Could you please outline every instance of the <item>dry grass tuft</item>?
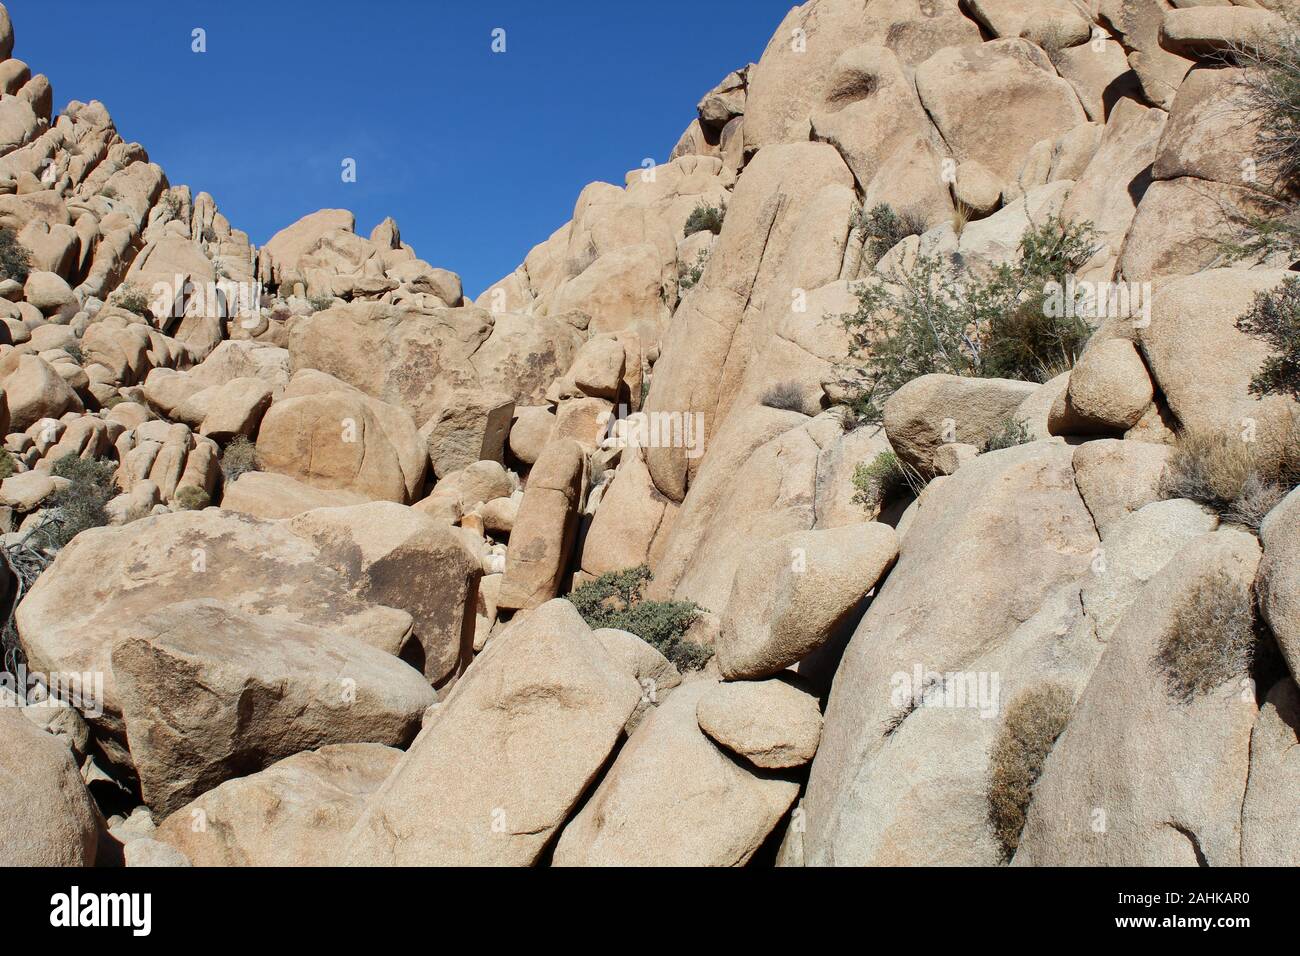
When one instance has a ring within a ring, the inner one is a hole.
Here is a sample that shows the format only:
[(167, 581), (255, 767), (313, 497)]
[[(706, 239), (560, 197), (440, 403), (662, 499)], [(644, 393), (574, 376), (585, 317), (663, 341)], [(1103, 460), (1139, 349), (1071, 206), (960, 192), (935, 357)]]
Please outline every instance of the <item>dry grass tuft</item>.
[(1251, 590), (1224, 571), (1217, 570), (1198, 582), (1176, 609), (1171, 629), (1164, 638), (1155, 660), (1164, 677), (1169, 695), (1184, 704), (1233, 679), (1247, 674), (1253, 662), (1255, 642)]
[(1069, 721), (1073, 706), (1072, 693), (1060, 684), (1044, 684), (1017, 697), (1008, 708), (991, 756), (988, 795), (989, 821), (1007, 860), (1016, 852), (1025, 822), (1033, 788), (1041, 772), (1044, 761)]

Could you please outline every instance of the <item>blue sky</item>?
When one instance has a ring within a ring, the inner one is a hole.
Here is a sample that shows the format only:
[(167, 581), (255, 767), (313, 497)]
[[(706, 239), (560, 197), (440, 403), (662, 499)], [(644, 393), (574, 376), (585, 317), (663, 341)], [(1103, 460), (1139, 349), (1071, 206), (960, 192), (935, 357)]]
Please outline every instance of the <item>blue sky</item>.
[[(616, 182), (648, 157), (663, 161), (694, 114), (694, 104), (728, 71), (757, 59), (793, 0), (564, 0), (560, 2), (440, 2), (436, 0), (219, 0), (5, 0), (16, 32), (15, 55), (51, 78), (57, 110), (72, 99), (101, 100), (124, 138), (142, 143), (175, 183), (210, 192), (231, 222), (260, 244), (282, 226), (319, 207), (351, 208), (363, 233), (390, 214), (422, 259), (460, 273), (472, 295), (514, 268), (530, 248), (569, 218), (580, 188), (595, 179)], [(357, 182), (342, 183), (341, 164), (347, 156), (356, 159)], [(192, 29), (206, 29), (207, 53), (191, 52)], [(505, 29), (506, 53), (492, 53), (492, 30)]]

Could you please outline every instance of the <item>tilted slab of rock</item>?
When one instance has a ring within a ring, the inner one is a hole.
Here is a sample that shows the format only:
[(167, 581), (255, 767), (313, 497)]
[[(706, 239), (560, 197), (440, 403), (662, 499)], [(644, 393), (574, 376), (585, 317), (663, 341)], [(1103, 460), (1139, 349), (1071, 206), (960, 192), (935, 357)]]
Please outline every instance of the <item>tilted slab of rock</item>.
[(360, 816), (367, 798), (379, 789), (401, 759), (402, 751), (376, 743), (330, 745), (290, 756), (254, 774), (229, 780), (177, 810), (158, 827), (155, 838), (183, 853), (194, 866), (310, 866), (337, 865), (344, 840)]
[[(1213, 608), (1220, 619), (1203, 621), (1201, 627), (1214, 628), (1236, 619), (1250, 620), (1250, 590), (1261, 552), (1253, 536), (1236, 530), (1220, 530), (1192, 541), (1149, 582), (1115, 632), (1066, 729), (1043, 764), (1014, 861), (1015, 865), (1103, 865), (1224, 866), (1240, 864), (1242, 805), (1247, 780), (1251, 731), (1257, 712), (1253, 687), (1244, 671), (1183, 700), (1173, 694), (1162, 652), (1185, 625), (1187, 613), (1203, 616)], [(1206, 589), (1214, 596), (1208, 602), (1196, 595)]]
[(585, 453), (576, 441), (565, 439), (552, 442), (533, 466), (511, 535), (499, 605), (504, 608), (535, 608), (556, 596), (575, 541), (578, 509), (585, 479)]
[(593, 630), (593, 636), (641, 687), (642, 693), (640, 701), (625, 725), (625, 730), (629, 735), (652, 707), (658, 706), (681, 681), (681, 676), (676, 667), (659, 651), (641, 638), (629, 632), (611, 628)]
[(751, 554), (739, 568), (716, 647), (718, 663), (723, 676), (732, 679), (764, 677), (780, 672), (827, 642), (846, 625), (867, 594), (882, 580), (898, 554), (897, 536), (890, 526), (874, 522), (831, 529), (800, 532), (771, 541), (757, 554)]
[(798, 783), (773, 776), (761, 776), (744, 768), (736, 759), (719, 749), (699, 728), (696, 715), (701, 699), (716, 685), (712, 680), (699, 679), (683, 684), (641, 723), (584, 807), (564, 829), (554, 851), (554, 866), (738, 866), (746, 863), (791, 806), (798, 792)]
[(1076, 483), (1103, 540), (1107, 538), (1110, 530), (1127, 515), (1159, 499), (1159, 485), (1172, 449), (1168, 446), (1138, 441), (1104, 439), (1084, 443), (1076, 447), (1073, 459)]
[(347, 842), (346, 860), (359, 865), (532, 865), (600, 771), (641, 696), (641, 688), (601, 646), (569, 601), (557, 600), (538, 608), (494, 638), (434, 715), (391, 776), (370, 802)]
[(1250, 382), (1270, 353), (1266, 341), (1236, 328), (1236, 320), (1250, 309), (1256, 295), (1277, 287), (1290, 273), (1277, 270), (1216, 269), (1168, 282), (1153, 295), (1150, 324), (1139, 329), (1139, 344), (1152, 377), (1182, 427), (1237, 435), (1250, 425), (1257, 448), (1267, 455), (1294, 441), (1291, 422), (1297, 405), (1290, 397), (1275, 395), (1260, 398), (1250, 393)]
[(95, 862), (101, 825), (97, 808), (86, 789), (68, 745), (30, 722), (15, 703), (0, 700), (0, 796), (6, 808), (0, 819), (0, 866), (92, 866)]
[(1260, 529), (1265, 553), (1260, 566), (1257, 587), (1259, 610), (1275, 636), (1292, 674), (1300, 673), (1300, 490), (1294, 490), (1269, 513)]
[(816, 698), (787, 681), (775, 679), (762, 681), (717, 684), (701, 698), (697, 707), (697, 718), (700, 728), (719, 745), (744, 758), (757, 767), (776, 769), (802, 766), (813, 758), (820, 738), (822, 719)]
[(103, 717), (96, 720), (98, 730), (120, 729), (121, 708), (109, 657), (114, 641), (129, 634), (140, 617), (162, 606), (199, 598), (213, 598), (248, 612), (300, 623), (359, 638), (396, 654), (410, 633), (413, 618), (402, 610), (368, 603), (354, 595), (354, 581), (321, 561), (319, 548), (280, 524), (216, 509), (154, 516), (116, 527), (87, 530), (65, 547), (23, 600), (15, 618), (30, 668), (44, 672), (104, 674)]
[[(788, 253), (795, 242), (807, 203), (825, 185), (851, 186), (853, 177), (835, 149), (826, 143), (799, 143), (759, 151), (742, 176), (728, 206), (728, 212), (704, 276), (675, 315), (665, 338), (645, 408), (651, 413), (702, 417), (703, 431), (697, 430), (696, 442), (712, 443), (739, 388), (750, 356), (749, 336), (743, 325), (763, 312), (769, 295), (790, 304), (790, 285), (780, 282)], [(701, 466), (700, 447), (688, 448), (686, 442), (675, 440), (647, 449), (647, 465), (658, 489), (677, 502), (684, 498), (689, 476), (693, 478)], [(837, 275), (843, 252), (842, 241), (838, 246), (808, 248), (809, 267), (823, 263)]]
[[(995, 648), (968, 661), (923, 666), (920, 674), (898, 671), (891, 675), (891, 714), (877, 730), (882, 746), (858, 774), (851, 804), (856, 810), (852, 841), (834, 844), (834, 862), (844, 864), (935, 865), (995, 865), (1007, 855), (989, 823), (991, 759), (1011, 710), (1024, 695), (1057, 694), (1068, 704), (1082, 692), (1117, 622), (1139, 596), (1144, 584), (1189, 541), (1213, 529), (1217, 521), (1189, 501), (1160, 502), (1122, 521), (1103, 552), (1096, 553), (1081, 582), (1067, 583), (1047, 597), (1040, 608)], [(815, 862), (828, 862), (815, 844), (809, 847)]]
[(292, 754), (329, 744), (371, 742), (401, 747), (417, 733), (423, 712), (436, 698), (420, 673), (390, 655), (356, 640), (317, 628), (249, 614), (218, 601), (202, 600), (169, 605), (125, 627), (110, 653), (129, 744), (145, 802), (158, 813), (168, 814), (229, 778), (245, 775)]
[(870, 857), (875, 825), (862, 799), (870, 783), (867, 769), (889, 742), (884, 731), (900, 707), (893, 701), (900, 673), (910, 679), (916, 668), (941, 673), (965, 669), (973, 659), (1001, 645), (1042, 607), (1046, 598), (1084, 573), (1099, 542), (1092, 521), (1075, 487), (1070, 447), (1041, 441), (979, 456), (937, 487), (928, 487), (910, 526), (901, 537), (900, 557), (857, 629), (842, 658), (827, 707), (821, 746), (813, 764), (804, 806), (807, 814), (806, 851), (810, 865), (859, 860)]
[(413, 662), (435, 686), (447, 681), (459, 664), (467, 666), (472, 656), (473, 609), (482, 567), (477, 549), (471, 544), (468, 533), (437, 521), (408, 507), (386, 501), (349, 507), (320, 509), (301, 514), (287, 521), (289, 529), (319, 548), (319, 560), (335, 568), (353, 584), (359, 597), (374, 604), (400, 608), (411, 615), (414, 636), (422, 651)]
[(1293, 678), (1288, 675), (1277, 681), (1269, 692), (1251, 734), (1249, 775), (1242, 809), (1241, 860), (1242, 866), (1295, 866), (1300, 863), (1300, 825), (1295, 812), (1295, 796), (1300, 786), (1300, 689)]
[(640, 451), (636, 449), (623, 449), (624, 460), (608, 486), (583, 540), (581, 559), (582, 570), (594, 576), (644, 564), (653, 569), (665, 544), (679, 505), (658, 492), (651, 479)]

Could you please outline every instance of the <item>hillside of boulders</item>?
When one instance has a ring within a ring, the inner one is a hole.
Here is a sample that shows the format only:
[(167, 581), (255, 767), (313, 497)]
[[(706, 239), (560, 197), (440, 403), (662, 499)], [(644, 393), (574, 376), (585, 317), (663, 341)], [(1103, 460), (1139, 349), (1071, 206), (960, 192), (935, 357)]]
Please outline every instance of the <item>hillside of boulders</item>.
[(0, 864), (78, 866), (343, 865), (1300, 865), (1300, 39), (1294, 0), (812, 0), (788, 12), (756, 64), (725, 64), (666, 161), (582, 189), (569, 220), (472, 300), (454, 270), (422, 261), (390, 217), (364, 235), (349, 210), (320, 209), (255, 246), (206, 193), (172, 183), (140, 143), (124, 142), (103, 103), (73, 101), (56, 113), (52, 81), (17, 58), (11, 16), (0, 6), (0, 692)]

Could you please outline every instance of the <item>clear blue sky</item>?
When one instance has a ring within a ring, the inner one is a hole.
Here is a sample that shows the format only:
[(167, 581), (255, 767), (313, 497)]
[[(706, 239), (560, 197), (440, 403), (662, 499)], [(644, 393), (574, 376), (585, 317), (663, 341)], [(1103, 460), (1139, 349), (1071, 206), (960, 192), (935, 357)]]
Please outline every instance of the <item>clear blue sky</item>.
[[(5, 0), (16, 32), (15, 55), (51, 78), (57, 110), (73, 99), (105, 103), (124, 139), (141, 142), (174, 183), (210, 192), (231, 222), (260, 244), (282, 226), (319, 207), (351, 208), (363, 233), (390, 214), (422, 259), (460, 273), (474, 295), (519, 264), (528, 249), (568, 219), (581, 187), (595, 179), (618, 183), (647, 156), (662, 162), (691, 118), (698, 98), (730, 70), (757, 59), (793, 0), (563, 0), (559, 2), (441, 2), (437, 0)], [(207, 53), (191, 53), (191, 30), (206, 29)], [(340, 181), (343, 158), (357, 160), (357, 183)], [(491, 52), (492, 30), (506, 30), (506, 53)]]

